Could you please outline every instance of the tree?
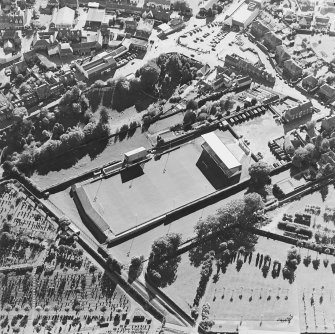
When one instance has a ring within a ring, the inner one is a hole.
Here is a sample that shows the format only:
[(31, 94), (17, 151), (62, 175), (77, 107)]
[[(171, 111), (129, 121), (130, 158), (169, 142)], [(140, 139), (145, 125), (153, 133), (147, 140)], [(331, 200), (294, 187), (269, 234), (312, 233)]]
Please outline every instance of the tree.
[(160, 75), (160, 70), (156, 63), (150, 62), (141, 68), (140, 73), (140, 77), (141, 83), (145, 89), (152, 89), (152, 88), (157, 82)]
[(257, 187), (262, 187), (270, 182), (271, 178), (270, 179), (271, 166), (265, 162), (261, 161), (259, 161), (249, 167), (249, 174), (251, 179), (251, 183)]
[(19, 121), (21, 120), (28, 115), (27, 109), (24, 107), (16, 107), (15, 109), (14, 107), (13, 113), (13, 117), (15, 121)]
[(309, 161), (310, 153), (305, 149), (307, 148), (299, 147), (295, 150), (295, 151), (294, 155), (292, 159), (292, 163), (295, 167), (300, 168), (301, 168), (304, 166), (308, 165)]
[(131, 281), (137, 279), (141, 274), (143, 269), (143, 265), (144, 257), (142, 256), (136, 256), (131, 259), (131, 263), (129, 269), (129, 280)]
[(184, 126), (189, 126), (193, 124), (196, 120), (196, 116), (197, 117), (195, 112), (191, 110), (187, 110), (184, 116), (183, 121)]
[(194, 110), (198, 109), (198, 104), (194, 99), (190, 99), (190, 101), (189, 99), (186, 105), (186, 109), (189, 109)]
[(165, 236), (158, 239), (153, 243), (149, 259), (148, 267), (147, 271), (148, 275), (152, 280), (156, 284), (161, 287), (165, 287), (171, 284), (175, 281), (178, 267), (181, 257), (175, 255), (181, 242), (181, 235), (174, 233), (170, 233)]

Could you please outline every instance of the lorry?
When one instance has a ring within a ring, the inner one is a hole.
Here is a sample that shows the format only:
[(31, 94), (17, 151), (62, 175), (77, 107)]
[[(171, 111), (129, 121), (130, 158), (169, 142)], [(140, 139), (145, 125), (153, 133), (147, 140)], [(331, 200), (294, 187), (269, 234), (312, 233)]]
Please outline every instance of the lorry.
[(135, 149), (124, 154), (124, 163), (132, 163), (137, 161), (147, 156), (147, 151), (144, 147), (140, 147), (136, 149)]

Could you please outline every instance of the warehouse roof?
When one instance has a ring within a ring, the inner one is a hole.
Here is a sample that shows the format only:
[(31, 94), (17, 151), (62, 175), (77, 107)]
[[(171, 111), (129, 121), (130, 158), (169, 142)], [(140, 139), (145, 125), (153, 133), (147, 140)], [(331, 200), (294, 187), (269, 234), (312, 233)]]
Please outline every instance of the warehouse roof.
[(227, 147), (219, 138), (214, 132), (210, 132), (201, 136), (211, 149), (217, 156), (225, 165), (226, 167), (230, 169), (235, 168), (241, 166), (241, 164), (240, 163)]
[(74, 22), (75, 15), (75, 11), (68, 7), (62, 7), (58, 12), (56, 16), (54, 24), (57, 26), (72, 26)]
[(93, 22), (102, 22), (105, 16), (105, 9), (103, 9), (89, 8), (86, 21)]

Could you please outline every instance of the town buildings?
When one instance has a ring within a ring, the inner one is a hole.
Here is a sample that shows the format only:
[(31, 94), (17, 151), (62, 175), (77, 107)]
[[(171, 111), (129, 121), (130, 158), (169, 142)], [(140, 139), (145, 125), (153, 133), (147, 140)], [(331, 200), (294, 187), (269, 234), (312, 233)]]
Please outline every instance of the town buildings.
[(112, 52), (104, 52), (96, 56), (94, 59), (90, 60), (78, 61), (74, 63), (79, 72), (81, 72), (87, 80), (90, 80), (98, 77), (110, 72), (115, 69), (116, 69), (117, 65), (115, 57), (122, 54), (128, 50), (122, 47)]
[(74, 24), (75, 12), (74, 10), (68, 7), (62, 7), (57, 13), (53, 22), (52, 22), (57, 29), (66, 28), (68, 29), (73, 27)]
[(293, 81), (297, 80), (298, 79), (302, 76), (303, 72), (303, 70), (294, 60), (290, 59), (283, 62), (283, 75), (289, 79)]
[(283, 116), (284, 119), (289, 122), (302, 117), (309, 114), (312, 114), (314, 110), (313, 106), (310, 100), (306, 101), (304, 101), (293, 106), (288, 106), (286, 110), (284, 111)]

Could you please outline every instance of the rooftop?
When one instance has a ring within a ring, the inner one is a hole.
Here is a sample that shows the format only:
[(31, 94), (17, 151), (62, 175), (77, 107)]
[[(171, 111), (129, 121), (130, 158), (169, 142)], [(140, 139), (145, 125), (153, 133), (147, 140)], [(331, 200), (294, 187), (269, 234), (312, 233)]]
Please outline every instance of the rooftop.
[(235, 168), (241, 166), (241, 164), (227, 147), (218, 137), (214, 132), (213, 132), (202, 135), (202, 137), (204, 140), (210, 147), (213, 151), (226, 166), (230, 169)]
[(89, 8), (86, 21), (95, 22), (102, 22), (105, 16), (105, 9)]

